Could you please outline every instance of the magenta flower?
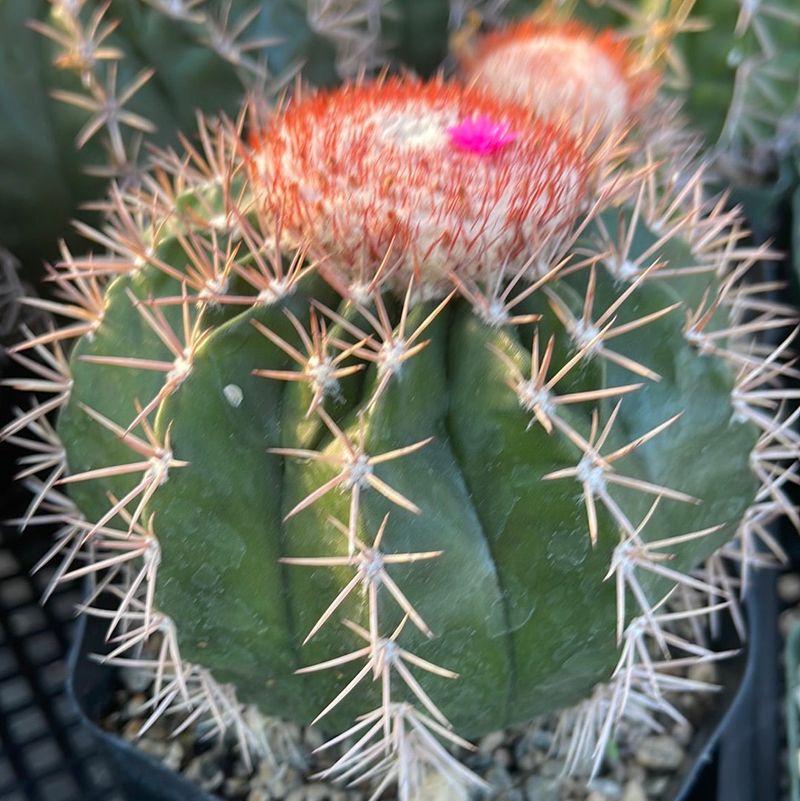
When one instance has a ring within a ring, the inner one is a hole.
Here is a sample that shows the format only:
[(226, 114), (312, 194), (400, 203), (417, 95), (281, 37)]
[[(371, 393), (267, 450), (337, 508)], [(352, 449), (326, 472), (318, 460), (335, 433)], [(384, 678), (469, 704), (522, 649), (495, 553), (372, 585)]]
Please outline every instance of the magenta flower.
[(467, 118), (458, 124), (447, 129), (452, 145), (459, 149), (482, 155), (489, 155), (502, 149), (516, 140), (520, 135), (510, 130), (509, 122), (495, 122), (483, 115)]

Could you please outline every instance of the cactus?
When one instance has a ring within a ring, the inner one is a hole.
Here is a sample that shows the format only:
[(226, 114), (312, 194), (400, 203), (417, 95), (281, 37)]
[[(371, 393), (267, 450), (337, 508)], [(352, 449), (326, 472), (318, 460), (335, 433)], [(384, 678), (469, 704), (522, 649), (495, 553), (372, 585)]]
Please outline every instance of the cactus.
[(794, 3), (777, 0), (764, 0), (734, 4), (705, 0), (698, 0), (693, 11), (698, 18), (706, 21), (707, 28), (675, 44), (682, 51), (687, 70), (687, 113), (713, 144), (727, 175), (739, 180), (768, 175), (775, 169), (775, 163), (800, 144), (800, 14)]
[[(176, 141), (176, 133), (194, 126), (195, 110), (235, 112), (245, 92), (240, 76), (255, 82), (261, 67), (252, 46), (261, 47), (263, 38), (294, 34), (289, 43), (272, 49), (274, 71), (280, 72), (302, 57), (304, 47), (318, 54), (309, 72), (317, 77), (326, 69), (333, 76), (332, 53), (327, 67), (321, 64), (326, 50), (319, 43), (305, 44), (310, 34), (299, 25), (303, 12), (284, 9), (285, 20), (275, 13), (270, 20), (245, 16), (250, 23), (237, 43), (231, 30), (237, 28), (249, 6), (227, 4), (225, 18), (197, 9), (180, 14), (181, 4), (160, 6), (124, 0), (111, 3), (79, 2), (28, 2), (0, 3), (3, 69), (9, 77), (0, 100), (7, 121), (0, 144), (4, 174), (0, 239), (22, 259), (56, 254), (57, 236), (63, 236), (76, 205), (102, 193), (103, 182), (85, 175), (86, 169), (131, 178), (145, 153), (140, 140), (146, 134), (163, 147)], [(50, 212), (44, 221), (38, 211), (46, 198)], [(115, 101), (119, 103), (116, 115), (106, 108)]]
[[(43, 276), (42, 260), (58, 258), (61, 238), (71, 245), (78, 244), (69, 224), (79, 207), (99, 197), (109, 176), (133, 187), (149, 169), (149, 145), (172, 146), (179, 142), (180, 132), (193, 129), (197, 112), (235, 114), (248, 93), (265, 101), (281, 93), (299, 74), (312, 85), (328, 85), (365, 69), (377, 69), (386, 57), (395, 59), (429, 72), (446, 54), (447, 7), (439, 3), (408, 2), (390, 12), (384, 0), (226, 0), (222, 3), (147, 0), (0, 0), (0, 70), (7, 78), (0, 89), (0, 113), (6, 121), (0, 134), (0, 241), (23, 266), (22, 275), (27, 284), (36, 285)], [(4, 301), (0, 296), (0, 310), (9, 321), (18, 315)], [(81, 212), (81, 222), (98, 225), (100, 218)]]
[[(447, 29), (456, 30), (474, 13), (490, 24), (532, 12), (538, 4), (503, 0), (387, 3), (380, 0), (285, 0), (279, 3), (226, 2), (216, 9), (209, 5), (132, 0), (29, 2), (1, 4), (4, 62), (14, 81), (6, 83), (0, 102), (6, 118), (20, 123), (7, 127), (0, 143), (5, 173), (0, 240), (25, 263), (56, 254), (56, 242), (77, 205), (96, 196), (102, 185), (83, 174), (88, 170), (133, 179), (148, 167), (142, 137), (161, 146), (175, 143), (178, 131), (191, 129), (195, 110), (234, 113), (247, 88), (266, 87), (277, 92), (298, 69), (313, 84), (326, 85), (365, 68), (376, 69), (388, 59), (428, 75), (446, 55)], [(593, 22), (627, 24), (646, 53), (659, 60), (665, 56), (680, 69), (683, 82), (691, 74), (686, 104), (694, 122), (707, 134), (735, 177), (756, 169), (761, 175), (796, 142), (797, 92), (796, 40), (800, 21), (790, 5), (777, 0), (737, 10), (728, 3), (707, 1), (697, 4), (696, 18), (709, 21), (708, 30), (686, 19), (693, 3), (642, 2), (630, 4), (611, 3), (614, 9), (598, 8), (595, 2), (549, 3), (561, 17), (568, 8)], [(124, 97), (119, 119), (104, 118), (102, 108), (110, 99)], [(36, 212), (45, 197), (51, 210), (44, 222)], [(718, 54), (718, 61), (709, 67), (709, 56)], [(76, 141), (84, 152), (75, 154)]]
[(491, 33), (479, 41), (472, 52), (463, 55), (465, 79), (486, 89), (490, 93), (530, 105), (540, 115), (583, 128), (597, 128), (597, 135), (606, 134), (627, 124), (645, 109), (651, 110), (656, 75), (638, 65), (626, 44), (611, 29), (598, 36), (592, 29), (574, 22), (560, 23), (527, 19)]
[(693, 125), (702, 132), (727, 182), (763, 181), (774, 171), (775, 163), (796, 148), (800, 135), (800, 49), (800, 13), (792, 0), (633, 0), (579, 0), (575, 2), (545, 4), (561, 10), (568, 4), (576, 14), (626, 30), (647, 55), (670, 64), (674, 91), (685, 103), (685, 111)]
[(791, 0), (642, 0), (544, 0), (540, 3), (453, 3), (454, 8), (462, 9), (455, 21), (461, 25), (466, 17), (463, 6), (473, 7), (477, 19), (483, 18), (493, 27), (502, 27), (506, 22), (525, 18), (562, 24), (573, 16), (597, 28), (607, 28), (609, 36), (627, 39), (633, 50), (651, 64), (665, 65), (669, 70), (668, 92), (679, 99), (691, 124), (702, 134), (724, 180), (730, 183), (766, 182), (774, 172), (776, 164), (792, 152), (800, 136), (800, 14)]
[[(393, 781), (402, 800), (412, 799), (428, 769), (454, 784), (482, 784), (450, 752), (489, 731), (566, 707), (567, 764), (597, 771), (615, 723), (624, 716), (679, 715), (667, 693), (702, 689), (673, 669), (719, 656), (673, 628), (735, 604), (729, 560), (740, 563), (742, 584), (772, 541), (766, 526), (781, 513), (800, 523), (786, 491), (798, 450), (790, 399), (778, 381), (790, 371), (793, 313), (770, 300), (771, 283), (742, 280), (773, 253), (747, 244), (739, 216), (705, 195), (702, 168), (669, 187), (645, 143), (633, 164), (620, 161), (610, 123), (603, 143), (594, 140), (592, 120), (542, 120), (514, 102), (445, 81), (386, 77), (326, 91), (300, 91), (263, 119), (255, 106), (233, 121), (202, 121), (197, 144), (157, 152), (137, 186), (112, 185), (102, 227), (80, 226), (97, 251), (77, 258), (67, 250), (49, 275), (64, 298), (48, 305), (68, 323), (28, 338), (11, 351), (37, 378), (10, 383), (44, 396), (2, 434), (33, 451), (23, 474), (35, 494), (23, 524), (59, 517), (65, 524), (51, 557), (61, 556), (55, 582), (87, 576), (119, 603), (111, 612), (89, 600), (87, 611), (108, 621), (111, 661), (154, 666), (154, 716), (174, 705), (235, 727), (245, 746), (256, 742), (241, 705), (325, 728), (330, 749), (348, 741), (324, 776), (374, 780), (376, 797)], [(159, 644), (152, 657), (141, 651), (151, 637)], [(600, 128), (612, 118), (600, 107)]]
[[(94, 237), (111, 250), (107, 257), (67, 261), (53, 276), (76, 302), (63, 310), (84, 321), (22, 344), (49, 355), (55, 398), (12, 424), (12, 436), (58, 405), (58, 463), (39, 495), (66, 483), (82, 519), (70, 514), (61, 579), (93, 572), (111, 581), (133, 564), (135, 574), (110, 625), (113, 633), (125, 622), (117, 657), (170, 620), (176, 627), (161, 658), (175, 670), (170, 692), (187, 681), (176, 650), (269, 714), (339, 726), (372, 709), (370, 733), (397, 751), (397, 729), (427, 743), (420, 756), (438, 764), (432, 734), (461, 743), (450, 727), (470, 737), (577, 702), (612, 674), (636, 687), (659, 681), (633, 653), (650, 636), (670, 653), (657, 610), (674, 587), (724, 595), (716, 585), (689, 572), (737, 534), (744, 545), (786, 501), (774, 483), (770, 447), (783, 426), (750, 405), (779, 368), (735, 347), (741, 335), (788, 324), (762, 300), (755, 322), (737, 319), (753, 300), (735, 282), (760, 253), (737, 252), (738, 227), (696, 208), (673, 219), (648, 203), (644, 184), (623, 202), (605, 196), (576, 234), (573, 227), (597, 168), (563, 128), (529, 121), (522, 110), (449, 85), (389, 81), (295, 100), (241, 153), (230, 130), (204, 130), (205, 158), (162, 157), (162, 170), (138, 195), (113, 194), (112, 224)], [(89, 567), (74, 567), (75, 554), (90, 545), (95, 555)], [(60, 343), (80, 335), (67, 364)]]

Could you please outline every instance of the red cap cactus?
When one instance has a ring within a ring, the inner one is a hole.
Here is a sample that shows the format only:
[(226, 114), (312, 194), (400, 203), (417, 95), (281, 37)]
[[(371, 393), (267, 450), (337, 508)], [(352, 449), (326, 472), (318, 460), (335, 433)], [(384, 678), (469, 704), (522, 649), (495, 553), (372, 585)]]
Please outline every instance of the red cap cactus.
[[(793, 322), (761, 295), (769, 286), (739, 287), (742, 276), (769, 251), (742, 247), (738, 219), (704, 202), (698, 174), (675, 196), (663, 197), (646, 170), (617, 180), (614, 205), (579, 144), (564, 129), (538, 120), (516, 105), (446, 83), (386, 80), (293, 99), (242, 145), (239, 130), (220, 125), (203, 128), (204, 153), (164, 154), (140, 191), (112, 191), (107, 227), (86, 233), (108, 253), (64, 261), (54, 274), (69, 297), (59, 311), (78, 322), (17, 346), (16, 355), (41, 377), (26, 387), (54, 395), (6, 429), (16, 439), (26, 427), (38, 439), (29, 475), (41, 474), (36, 502), (58, 507), (64, 520), (62, 580), (92, 572), (120, 601), (109, 617), (115, 657), (124, 660), (151, 634), (162, 633), (155, 711), (176, 702), (237, 721), (238, 702), (331, 729), (331, 746), (353, 737), (328, 774), (398, 782), (401, 799), (410, 798), (428, 766), (455, 782), (476, 781), (443, 746), (592, 697), (597, 704), (577, 722), (571, 760), (600, 759), (612, 725), (631, 705), (674, 712), (663, 692), (682, 683), (669, 672), (682, 658), (713, 659), (712, 653), (669, 632), (669, 621), (699, 612), (663, 613), (672, 594), (708, 593), (707, 612), (730, 598), (728, 583), (716, 581), (719, 549), (737, 538), (744, 553), (769, 519), (792, 509), (779, 478), (798, 448), (775, 378), (785, 369), (785, 344), (774, 350), (753, 345), (751, 335)], [(646, 647), (652, 639), (664, 656), (654, 662)], [(44, 420), (58, 408), (57, 435)], [(77, 337), (68, 360), (62, 344)], [(56, 490), (68, 484), (71, 503)]]
[(462, 51), (461, 58), (466, 80), (494, 96), (514, 101), (534, 109), (542, 117), (566, 123), (574, 130), (604, 135), (630, 126), (653, 97), (656, 86), (655, 74), (636, 58), (632, 50), (618, 32), (610, 30), (600, 34), (574, 21), (561, 22), (526, 19), (490, 33)]

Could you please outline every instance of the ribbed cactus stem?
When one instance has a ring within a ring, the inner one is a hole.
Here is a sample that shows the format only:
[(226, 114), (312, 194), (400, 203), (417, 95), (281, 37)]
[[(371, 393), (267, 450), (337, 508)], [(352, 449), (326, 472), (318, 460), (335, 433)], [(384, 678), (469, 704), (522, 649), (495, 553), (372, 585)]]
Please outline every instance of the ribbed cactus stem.
[[(13, 353), (36, 377), (14, 385), (51, 398), (19, 416), (3, 433), (41, 453), (26, 475), (37, 495), (25, 523), (58, 513), (65, 523), (59, 581), (94, 574), (117, 602), (116, 610), (89, 609), (108, 623), (112, 659), (125, 665), (151, 637), (159, 637), (153, 718), (175, 703), (238, 729), (243, 746), (251, 742), (241, 704), (325, 729), (337, 754), (323, 776), (372, 779), (375, 798), (393, 782), (402, 801), (411, 801), (427, 771), (436, 770), (453, 786), (484, 787), (449, 751), (493, 730), (578, 703), (563, 721), (567, 764), (596, 771), (615, 725), (626, 713), (678, 715), (667, 694), (703, 686), (673, 674), (679, 666), (720, 656), (684, 637), (684, 625), (731, 605), (735, 589), (723, 557), (746, 561), (769, 521), (784, 513), (800, 523), (782, 482), (800, 445), (790, 429), (792, 392), (774, 385), (790, 368), (789, 336), (776, 349), (755, 340), (796, 324), (793, 315), (769, 299), (770, 284), (742, 285), (745, 277), (770, 250), (743, 244), (739, 217), (705, 196), (702, 170), (667, 179), (647, 141), (633, 162), (619, 164), (583, 127), (543, 121), (515, 102), (441, 80), (382, 78), (321, 92), (300, 91), (242, 138), (244, 123), (202, 123), (199, 146), (155, 154), (157, 169), (135, 192), (112, 188), (104, 227), (80, 229), (102, 251), (52, 268), (65, 299), (47, 308), (68, 318), (64, 327), (21, 343)], [(621, 109), (614, 91), (596, 126), (634, 121), (639, 100)], [(622, 82), (634, 80), (622, 55), (613, 65)]]

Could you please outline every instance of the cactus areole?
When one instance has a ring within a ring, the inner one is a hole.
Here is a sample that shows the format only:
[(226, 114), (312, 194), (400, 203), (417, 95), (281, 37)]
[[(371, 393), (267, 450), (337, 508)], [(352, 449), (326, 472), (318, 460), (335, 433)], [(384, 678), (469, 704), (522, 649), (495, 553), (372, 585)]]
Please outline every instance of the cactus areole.
[[(637, 660), (641, 631), (670, 653), (660, 628), (664, 599), (685, 592), (721, 593), (690, 572), (742, 529), (758, 491), (752, 454), (760, 437), (729, 356), (741, 331), (726, 275), (736, 249), (701, 209), (649, 205), (642, 182), (603, 206), (586, 192), (602, 180), (572, 135), (514, 105), (452, 84), (391, 79), (293, 99), (242, 145), (238, 131), (212, 124), (202, 130), (203, 153), (159, 160), (160, 170), (138, 196), (112, 192), (110, 226), (95, 235), (110, 253), (67, 263), (72, 297), (82, 296), (82, 324), (25, 345), (49, 350), (44, 369), (62, 404), (57, 424), (69, 467), (58, 485), (70, 488), (74, 549), (91, 544), (93, 566), (64, 574), (96, 571), (120, 598), (120, 612), (110, 622), (118, 657), (155, 630), (162, 631), (162, 663), (192, 665), (267, 714), (379, 738), (402, 761), (397, 731), (409, 725), (414, 748), (438, 765), (440, 740), (456, 742), (581, 701), (616, 675), (634, 695), (660, 684)], [(66, 369), (60, 342), (79, 333)], [(174, 693), (190, 675), (175, 669)]]

